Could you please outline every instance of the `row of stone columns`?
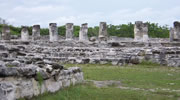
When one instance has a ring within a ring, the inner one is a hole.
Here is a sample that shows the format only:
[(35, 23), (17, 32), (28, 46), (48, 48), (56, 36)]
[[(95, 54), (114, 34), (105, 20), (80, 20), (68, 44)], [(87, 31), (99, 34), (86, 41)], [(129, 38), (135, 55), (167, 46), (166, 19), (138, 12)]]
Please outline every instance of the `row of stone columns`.
[[(148, 32), (148, 24), (146, 23), (141, 22), (143, 21), (137, 21), (135, 22), (134, 31), (134, 40), (136, 41), (143, 42), (147, 42), (149, 41)], [(98, 37), (100, 41), (107, 41), (108, 37), (107, 26), (106, 22), (100, 22), (99, 29), (99, 35)], [(88, 25), (89, 24), (85, 23), (81, 25), (79, 35), (79, 40), (82, 41), (89, 41), (88, 36)], [(50, 23), (49, 28), (50, 37), (50, 41), (58, 41), (58, 39), (57, 24), (55, 23)], [(67, 23), (66, 26), (66, 40), (72, 40), (73, 38), (73, 23)]]
[[(136, 21), (138, 22), (135, 22), (134, 31), (134, 40), (137, 41), (142, 41), (146, 42), (148, 39), (148, 28), (147, 24), (140, 21)], [(55, 23), (50, 23), (49, 26), (49, 40), (52, 42), (57, 41), (59, 40), (57, 24)], [(108, 37), (107, 29), (107, 25), (106, 22), (100, 22), (99, 29), (99, 35), (98, 37), (100, 41), (107, 41)], [(81, 25), (79, 35), (79, 40), (82, 41), (89, 41), (88, 36), (88, 25), (89, 24), (85, 23)], [(66, 26), (66, 40), (72, 40), (73, 38), (73, 23), (67, 23)], [(32, 28), (32, 40), (38, 40), (40, 37), (40, 25), (34, 25)], [(28, 27), (24, 26), (22, 26), (21, 35), (21, 40), (23, 41), (27, 41), (29, 40), (29, 36)], [(2, 35), (2, 39), (5, 40), (10, 40), (10, 30), (8, 26), (4, 26), (3, 28)]]
[[(57, 41), (59, 40), (57, 24), (55, 23), (50, 23), (49, 26), (49, 40), (52, 42)], [(79, 41), (89, 41), (88, 36), (88, 25), (89, 24), (85, 23), (81, 25), (79, 35)], [(106, 22), (102, 22), (100, 23), (99, 32), (99, 39), (103, 40), (107, 40), (107, 35), (108, 37), (107, 31), (107, 27)], [(66, 26), (66, 40), (72, 40), (73, 38), (73, 33), (74, 35), (73, 31), (74, 31), (73, 27), (73, 23), (67, 23)], [(38, 40), (40, 37), (40, 25), (34, 25), (32, 28), (32, 40)], [(1, 39), (4, 40), (9, 40), (11, 39), (10, 32), (10, 28), (7, 26), (3, 26), (2, 31), (2, 35)], [(21, 33), (21, 40), (24, 41), (28, 41), (29, 39), (29, 34), (28, 27), (26, 26), (22, 26)]]
[[(32, 30), (32, 40), (38, 40), (40, 37), (40, 25), (33, 25)], [(21, 33), (21, 40), (24, 41), (29, 41), (29, 34), (28, 27), (26, 26), (22, 26)]]
[[(50, 41), (54, 42), (52, 41), (58, 41), (58, 31), (57, 24), (55, 23), (50, 23), (49, 25)], [(85, 23), (81, 25), (79, 35), (79, 40), (82, 41), (89, 41), (88, 36), (88, 25), (89, 24)], [(65, 34), (66, 40), (72, 40), (73, 38), (74, 31), (74, 27), (73, 23), (67, 23), (66, 26), (66, 36)]]
[[(141, 42), (147, 42), (149, 41), (148, 32), (148, 24), (141, 21), (136, 21), (134, 27), (134, 41)], [(174, 23), (174, 27), (170, 29), (170, 41), (180, 41), (180, 22), (176, 21)], [(49, 26), (49, 39), (51, 42), (59, 40), (57, 24), (55, 23), (50, 23)], [(99, 35), (98, 37), (100, 41), (107, 41), (108, 37), (107, 28), (106, 22), (100, 22), (99, 29)], [(89, 24), (85, 23), (81, 25), (79, 35), (79, 41), (89, 41), (88, 36), (88, 25)], [(1, 39), (4, 40), (10, 40), (11, 38), (10, 32), (10, 28), (6, 25), (2, 27), (2, 32)], [(73, 23), (67, 23), (66, 26), (66, 40), (72, 40), (73, 38)], [(32, 28), (32, 40), (38, 40), (40, 37), (40, 25), (34, 25)], [(29, 36), (28, 27), (24, 26), (22, 26), (21, 35), (21, 40), (23, 41), (27, 41), (29, 40)]]
[[(81, 25), (79, 35), (79, 40), (82, 41), (88, 41), (89, 40), (88, 37), (88, 25), (89, 24), (85, 23)], [(58, 31), (57, 26), (57, 24), (55, 23), (50, 23), (49, 28), (50, 37), (50, 41), (58, 41), (58, 34), (57, 29)], [(73, 38), (74, 31), (74, 27), (73, 23), (67, 23), (66, 26), (66, 37), (65, 35), (66, 39), (67, 40), (72, 40)]]

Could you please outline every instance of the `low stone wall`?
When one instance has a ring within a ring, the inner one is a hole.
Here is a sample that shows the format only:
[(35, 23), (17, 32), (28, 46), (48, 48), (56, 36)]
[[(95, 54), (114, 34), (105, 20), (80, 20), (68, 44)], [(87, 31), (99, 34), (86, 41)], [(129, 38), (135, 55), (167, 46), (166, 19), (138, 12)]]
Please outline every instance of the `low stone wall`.
[(180, 50), (180, 43), (176, 43), (161, 42), (158, 43), (154, 42), (145, 43), (141, 42), (109, 42), (105, 43), (87, 42), (66, 41), (54, 42), (28, 42), (14, 41), (10, 41), (12, 42), (7, 42), (3, 43), (0, 46), (0, 59), (5, 62), (10, 63), (14, 61), (18, 61), (23, 64), (34, 64), (38, 63), (35, 61), (42, 61), (44, 60), (60, 62), (65, 63), (91, 63), (95, 64), (98, 63), (102, 64), (111, 63), (114, 65), (134, 64), (138, 64), (139, 63), (143, 60), (150, 60), (150, 61), (165, 65), (172, 66), (180, 66), (180, 58), (179, 54)]
[(51, 66), (47, 66), (44, 68), (40, 68), (34, 65), (29, 65), (25, 67), (0, 67), (0, 100), (15, 100), (21, 98), (32, 98), (33, 96), (37, 96), (40, 94), (47, 92), (53, 93), (65, 87), (67, 87), (71, 85), (71, 84), (74, 85), (83, 81), (83, 74), (80, 68), (76, 67), (72, 67), (67, 69), (58, 68), (52, 69), (52, 67)]

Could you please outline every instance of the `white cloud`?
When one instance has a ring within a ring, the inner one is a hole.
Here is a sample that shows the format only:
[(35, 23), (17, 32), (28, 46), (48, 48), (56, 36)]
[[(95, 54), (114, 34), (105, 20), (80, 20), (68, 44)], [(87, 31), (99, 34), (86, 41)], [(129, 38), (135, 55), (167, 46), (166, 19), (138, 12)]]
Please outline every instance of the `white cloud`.
[[(154, 8), (154, 4), (150, 5), (146, 8), (144, 4), (139, 3), (143, 0), (136, 0), (137, 4), (134, 3), (133, 5), (136, 5), (136, 8), (131, 7), (127, 8), (124, 5), (129, 3), (130, 3), (130, 1), (128, 2), (122, 3), (123, 5), (118, 4), (116, 4), (116, 7), (112, 6), (116, 3), (117, 3), (119, 2), (115, 0), (112, 1), (116, 1), (115, 3), (111, 2), (112, 5), (109, 5), (108, 4), (108, 0), (105, 1), (103, 5), (108, 5), (108, 6), (102, 6), (99, 4), (92, 5), (92, 3), (96, 3), (96, 1), (88, 1), (88, 2), (80, 0), (79, 1), (69, 0), (38, 0), (34, 1), (30, 0), (19, 0), (2, 1), (0, 0), (1, 1), (0, 8), (1, 16), (3, 19), (7, 19), (10, 23), (17, 26), (26, 25), (40, 24), (43, 27), (48, 27), (49, 23), (54, 22), (58, 23), (58, 25), (64, 25), (65, 23), (72, 22), (76, 25), (79, 25), (83, 23), (89, 23), (89, 26), (98, 26), (100, 21), (105, 21), (109, 24), (121, 24), (131, 22), (135, 23), (134, 22), (139, 20), (143, 21), (147, 21), (159, 23), (162, 25), (168, 24), (168, 25), (172, 26), (173, 21), (178, 20), (180, 21), (180, 7), (173, 4), (169, 4), (168, 8), (164, 9), (165, 1), (164, 3), (162, 0), (162, 4), (158, 6), (160, 7), (158, 8)], [(126, 8), (122, 8), (119, 6), (122, 6)], [(157, 1), (160, 2), (161, 0)], [(170, 0), (166, 0), (169, 1), (170, 3)], [(176, 0), (173, 2), (178, 1)], [(98, 3), (100, 2), (99, 0)], [(87, 3), (89, 2), (90, 4)], [(100, 10), (98, 9), (101, 8)]]

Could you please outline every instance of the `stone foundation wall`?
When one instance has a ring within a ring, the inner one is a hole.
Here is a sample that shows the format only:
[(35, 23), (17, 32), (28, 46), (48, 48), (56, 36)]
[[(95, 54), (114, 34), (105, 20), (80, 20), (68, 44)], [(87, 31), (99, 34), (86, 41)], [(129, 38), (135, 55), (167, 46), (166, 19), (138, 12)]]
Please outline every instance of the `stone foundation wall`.
[(146, 43), (140, 42), (109, 42), (105, 43), (87, 42), (68, 41), (54, 42), (23, 42), (19, 41), (14, 42), (12, 41), (4, 44), (5, 45), (0, 45), (0, 52), (1, 58), (0, 58), (2, 61), (10, 63), (17, 60), (18, 61), (24, 64), (35, 64), (37, 60), (38, 61), (48, 60), (49, 61), (54, 61), (64, 63), (91, 63), (95, 64), (98, 63), (102, 64), (111, 63), (114, 65), (134, 64), (138, 64), (139, 63), (143, 60), (150, 60), (157, 63), (170, 66), (180, 66), (179, 61), (180, 63), (180, 58), (179, 54), (180, 50), (180, 43), (176, 43), (160, 42), (161, 43), (153, 42)]
[[(52, 69), (49, 67), (44, 68), (40, 68), (36, 66), (30, 65), (32, 66), (20, 67), (0, 67), (0, 100), (15, 100), (21, 98), (32, 98), (33, 96), (37, 96), (43, 93), (48, 92), (53, 93), (63, 88), (67, 87), (71, 85), (74, 85), (83, 81), (83, 74), (80, 68), (76, 67), (74, 67), (66, 69)], [(42, 81), (41, 79), (42, 77)]]

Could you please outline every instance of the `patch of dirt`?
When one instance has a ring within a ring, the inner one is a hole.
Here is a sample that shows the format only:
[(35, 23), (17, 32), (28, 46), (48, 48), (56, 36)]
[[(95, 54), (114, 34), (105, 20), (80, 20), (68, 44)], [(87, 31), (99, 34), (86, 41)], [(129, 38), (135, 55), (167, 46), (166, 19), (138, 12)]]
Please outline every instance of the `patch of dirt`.
[(146, 91), (155, 92), (159, 91), (172, 92), (180, 92), (180, 90), (177, 90), (165, 88), (160, 88), (148, 89), (140, 88), (130, 87), (126, 87), (122, 86), (122, 85), (121, 81), (116, 81), (112, 80), (102, 81), (90, 80), (91, 83), (92, 81), (94, 85), (99, 88), (109, 87), (113, 87), (127, 90), (131, 90), (142, 91)]
[(117, 87), (121, 86), (121, 82), (119, 81), (110, 80), (104, 81), (99, 81), (91, 80), (95, 86), (99, 88), (106, 87)]

